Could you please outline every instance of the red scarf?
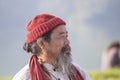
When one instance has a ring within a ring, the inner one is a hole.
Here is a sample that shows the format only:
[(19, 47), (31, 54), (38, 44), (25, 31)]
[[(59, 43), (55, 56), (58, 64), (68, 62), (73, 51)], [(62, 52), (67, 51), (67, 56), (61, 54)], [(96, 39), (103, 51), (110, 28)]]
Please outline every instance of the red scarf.
[[(32, 55), (29, 62), (30, 78), (30, 80), (46, 80), (46, 78), (44, 72), (39, 63), (38, 60), (37, 56), (33, 55)], [(74, 68), (76, 72), (76, 75), (75, 75), (73, 80), (84, 80), (81, 74), (76, 68), (75, 66)]]

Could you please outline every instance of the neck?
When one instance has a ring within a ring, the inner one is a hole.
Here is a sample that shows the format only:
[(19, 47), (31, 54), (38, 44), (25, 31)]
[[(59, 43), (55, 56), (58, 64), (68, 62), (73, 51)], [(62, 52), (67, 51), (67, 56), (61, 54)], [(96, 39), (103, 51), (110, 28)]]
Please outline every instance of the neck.
[(39, 57), (38, 55), (39, 62), (42, 63), (46, 63), (50, 64), (54, 66), (53, 62), (54, 60), (53, 59), (49, 57), (44, 55), (40, 55)]

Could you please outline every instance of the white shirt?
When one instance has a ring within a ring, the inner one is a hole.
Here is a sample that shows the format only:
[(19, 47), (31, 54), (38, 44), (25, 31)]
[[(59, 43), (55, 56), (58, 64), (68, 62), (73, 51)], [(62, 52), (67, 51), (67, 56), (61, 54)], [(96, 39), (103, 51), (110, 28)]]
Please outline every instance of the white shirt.
[[(45, 63), (44, 65), (45, 67), (48, 71), (49, 72), (52, 79), (53, 80), (58, 80), (56, 79), (60, 78), (60, 80), (69, 80), (68, 76), (65, 74), (61, 72), (55, 71), (53, 70), (53, 66), (49, 64)], [(28, 64), (23, 68), (14, 76), (12, 80), (30, 80), (29, 66)], [(85, 80), (90, 80), (88, 76), (84, 70), (76, 65), (76, 64), (73, 65), (79, 70), (81, 74), (84, 79)]]

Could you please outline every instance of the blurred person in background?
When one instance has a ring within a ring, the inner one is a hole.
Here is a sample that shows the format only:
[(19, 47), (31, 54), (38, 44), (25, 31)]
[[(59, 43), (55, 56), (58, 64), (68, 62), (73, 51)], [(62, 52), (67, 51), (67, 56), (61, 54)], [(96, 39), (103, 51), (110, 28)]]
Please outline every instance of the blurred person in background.
[(71, 53), (70, 43), (68, 39), (68, 32), (66, 29), (66, 22), (59, 18), (50, 14), (38, 14), (40, 15), (36, 15), (33, 19), (31, 19), (27, 26), (27, 34), (25, 43), (23, 47), (25, 51), (31, 54), (31, 56), (29, 60), (29, 63), (16, 74), (13, 78), (13, 80), (90, 80), (88, 76), (84, 70), (76, 64), (72, 62)]
[(114, 67), (120, 67), (120, 43), (117, 41), (115, 41), (111, 43), (105, 50), (102, 55), (101, 62), (101, 70), (105, 71), (106, 70), (110, 69)]

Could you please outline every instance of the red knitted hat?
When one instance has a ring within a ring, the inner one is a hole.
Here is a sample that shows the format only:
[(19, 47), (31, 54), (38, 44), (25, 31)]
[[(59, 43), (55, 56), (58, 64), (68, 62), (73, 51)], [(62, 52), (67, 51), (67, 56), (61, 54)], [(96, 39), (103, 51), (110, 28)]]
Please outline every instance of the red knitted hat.
[(48, 32), (52, 30), (60, 25), (63, 25), (61, 24), (66, 25), (66, 23), (61, 19), (52, 15), (48, 14), (40, 14), (36, 16), (31, 20), (30, 21), (27, 26), (28, 27), (26, 27), (28, 32), (27, 33), (26, 39), (26, 43), (30, 43), (34, 41), (39, 37)]

